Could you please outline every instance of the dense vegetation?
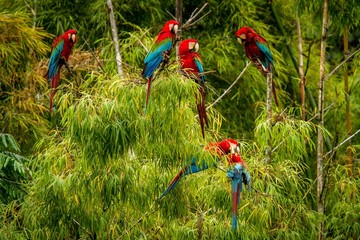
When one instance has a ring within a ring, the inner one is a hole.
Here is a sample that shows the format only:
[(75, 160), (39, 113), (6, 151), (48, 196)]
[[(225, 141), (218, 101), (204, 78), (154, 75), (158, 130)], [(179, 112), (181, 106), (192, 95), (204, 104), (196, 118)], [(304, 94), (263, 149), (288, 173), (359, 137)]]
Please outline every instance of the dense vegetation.
[[(208, 106), (216, 100), (245, 67), (247, 60), (243, 48), (236, 42), (235, 33), (238, 28), (246, 25), (253, 28), (267, 40), (274, 56), (276, 72), (274, 78), (281, 105), (273, 108), (273, 118), (266, 120), (266, 78), (253, 66), (248, 67), (239, 82), (215, 105), (208, 110), (210, 125), (203, 140), (197, 117), (195, 94), (198, 85), (179, 73), (174, 52), (169, 65), (154, 81), (147, 115), (143, 113), (146, 85), (141, 75), (146, 49), (151, 48), (152, 38), (175, 13), (175, 1), (153, 0), (113, 0), (119, 36), (124, 76), (118, 75), (106, 1), (0, 0), (0, 239), (283, 239), (315, 239), (319, 236), (330, 239), (357, 239), (360, 234), (360, 168), (359, 164), (360, 120), (360, 54), (348, 56), (359, 49), (360, 2), (356, 0), (330, 1), (326, 45), (326, 65), (324, 126), (319, 125), (318, 116), (320, 51), (324, 0), (222, 1), (208, 0), (208, 5), (200, 15), (211, 12), (195, 25), (182, 31), (183, 38), (198, 38), (205, 71), (213, 71), (206, 76)], [(220, 162), (220, 170), (215, 168), (187, 177), (168, 195), (160, 202), (155, 201), (178, 170), (196, 156), (210, 163), (215, 160), (202, 151), (202, 146), (228, 137), (239, 139), (242, 157), (247, 163), (252, 178), (253, 192), (244, 191), (239, 209), (239, 230), (235, 233), (231, 231), (231, 185), (223, 170), (227, 168), (225, 160)], [(48, 109), (50, 88), (45, 77), (52, 41), (70, 27), (78, 31), (78, 40), (69, 62), (73, 74), (62, 68), (61, 83), (54, 101), (55, 108), (50, 116)], [(325, 206), (324, 213), (318, 212), (317, 187), (318, 131), (324, 133), (323, 174), (324, 185), (322, 196)], [(205, 1), (183, 1), (182, 17), (185, 22), (197, 7), (202, 7)], [(302, 106), (301, 75), (298, 66), (303, 67), (306, 90), (305, 102)], [(264, 161), (269, 137), (272, 144), (272, 162)], [(299, 37), (303, 52), (299, 54)], [(323, 234), (318, 231), (322, 222)]]

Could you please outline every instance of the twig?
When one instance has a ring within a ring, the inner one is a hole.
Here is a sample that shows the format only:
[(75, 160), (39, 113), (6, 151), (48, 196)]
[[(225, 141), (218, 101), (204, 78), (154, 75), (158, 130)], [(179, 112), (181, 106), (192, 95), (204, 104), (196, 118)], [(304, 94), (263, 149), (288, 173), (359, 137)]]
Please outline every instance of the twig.
[(246, 64), (246, 65), (235, 81), (228, 87), (230, 88), (227, 88), (221, 96), (214, 101), (211, 105), (206, 108), (206, 110), (210, 109), (212, 107), (224, 97), (231, 89), (239, 80), (242, 76), (249, 66), (251, 62), (249, 60)]
[(324, 80), (326, 80), (330, 77), (345, 63), (352, 57), (357, 53), (360, 51), (360, 46), (358, 49), (349, 55), (348, 56), (345, 60), (344, 60), (337, 66), (328, 74), (326, 76)]
[(205, 9), (208, 4), (209, 3), (205, 3), (198, 11), (198, 8), (195, 9), (192, 13), (190, 17), (186, 22), (187, 23), (183, 24), (182, 29), (184, 29), (193, 25), (194, 24), (193, 21), (197, 22), (205, 16), (207, 15), (212, 11), (210, 11), (201, 17), (199, 19), (195, 20), (200, 13)]
[(92, 50), (90, 45), (84, 37), (82, 37), (83, 40), (87, 46), (88, 46), (93, 57), (98, 63), (102, 71), (106, 73), (106, 71), (104, 69), (102, 64), (98, 59), (95, 54), (93, 50)]
[(355, 136), (360, 132), (360, 130), (359, 128), (356, 132), (347, 138), (342, 142), (330, 151), (325, 154), (324, 157), (324, 158), (330, 154), (335, 151), (351, 139)]
[[(147, 211), (144, 215), (145, 216), (140, 217), (129, 229), (125, 229), (122, 235), (115, 240), (122, 239), (123, 239), (123, 236), (128, 234), (129, 232), (130, 231), (138, 224), (143, 221), (143, 219), (156, 211), (158, 209), (155, 209), (150, 212), (151, 211)], [(152, 209), (154, 205), (157, 201), (156, 199), (153, 204), (150, 206), (150, 210)]]
[(167, 13), (174, 19), (176, 19), (176, 17), (170, 13), (170, 12), (166, 10), (166, 14)]

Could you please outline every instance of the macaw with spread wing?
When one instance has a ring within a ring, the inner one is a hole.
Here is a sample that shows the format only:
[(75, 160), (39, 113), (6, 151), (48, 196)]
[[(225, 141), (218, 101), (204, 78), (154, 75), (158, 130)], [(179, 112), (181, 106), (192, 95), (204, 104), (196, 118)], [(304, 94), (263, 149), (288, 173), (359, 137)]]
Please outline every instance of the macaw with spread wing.
[[(272, 53), (271, 53), (269, 48), (268, 48), (266, 40), (255, 32), (252, 28), (248, 27), (242, 27), (236, 32), (236, 36), (239, 43), (244, 46), (246, 56), (250, 59), (259, 70), (266, 76), (267, 73), (271, 72), (274, 65)], [(278, 106), (278, 101), (275, 88), (274, 86), (274, 82), (272, 82), (272, 89), (276, 105)]]
[(197, 107), (200, 124), (203, 138), (205, 138), (204, 125), (205, 123), (208, 127), (208, 121), (206, 113), (205, 98), (206, 98), (205, 85), (205, 76), (203, 75), (204, 71), (201, 59), (198, 53), (199, 47), (198, 41), (195, 39), (187, 39), (182, 41), (179, 45), (179, 55), (180, 59), (181, 67), (184, 73), (188, 76), (195, 79), (199, 83), (200, 99), (196, 94), (197, 103)]
[[(199, 163), (196, 158), (193, 158), (191, 164), (188, 166), (183, 167), (176, 176), (175, 176), (166, 189), (161, 195), (158, 199), (159, 201), (174, 188), (178, 183), (181, 179), (187, 175), (199, 172), (205, 170), (209, 168), (209, 165), (205, 162), (204, 161), (199, 164)], [(219, 142), (209, 143), (210, 144), (205, 147), (205, 150), (210, 152), (210, 153), (215, 156), (219, 156), (219, 161), (221, 157), (230, 154), (229, 158), (230, 157), (232, 153), (238, 153), (239, 151), (238, 143), (236, 140), (232, 139), (228, 138), (230, 139), (226, 139)]]
[(54, 96), (56, 92), (56, 89), (60, 82), (60, 70), (63, 65), (67, 65), (73, 47), (77, 40), (76, 36), (77, 32), (76, 30), (70, 29), (60, 36), (55, 39), (52, 45), (52, 50), (48, 67), (48, 71), (46, 75), (50, 83), (51, 88), (53, 89), (50, 95), (50, 108), (49, 110), (51, 114), (52, 108), (52, 103)]
[(175, 20), (171, 20), (166, 22), (162, 30), (158, 34), (155, 38), (155, 42), (152, 48), (145, 57), (144, 62), (145, 66), (143, 70), (142, 75), (145, 79), (148, 78), (148, 83), (146, 95), (146, 100), (144, 112), (146, 113), (146, 110), (148, 103), (150, 92), (152, 82), (154, 79), (154, 73), (161, 63), (163, 67), (168, 61), (169, 56), (174, 45), (177, 31), (179, 23)]

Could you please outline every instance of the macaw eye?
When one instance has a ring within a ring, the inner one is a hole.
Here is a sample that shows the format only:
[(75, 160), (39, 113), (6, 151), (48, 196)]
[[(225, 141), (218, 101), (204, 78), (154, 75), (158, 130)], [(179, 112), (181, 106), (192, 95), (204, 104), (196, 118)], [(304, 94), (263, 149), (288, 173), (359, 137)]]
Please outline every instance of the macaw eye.
[(246, 35), (245, 34), (241, 34), (239, 37), (244, 40), (246, 40)]
[(71, 38), (71, 34), (69, 32), (68, 37), (69, 41)]
[(174, 24), (169, 24), (169, 31), (172, 31), (174, 26)]

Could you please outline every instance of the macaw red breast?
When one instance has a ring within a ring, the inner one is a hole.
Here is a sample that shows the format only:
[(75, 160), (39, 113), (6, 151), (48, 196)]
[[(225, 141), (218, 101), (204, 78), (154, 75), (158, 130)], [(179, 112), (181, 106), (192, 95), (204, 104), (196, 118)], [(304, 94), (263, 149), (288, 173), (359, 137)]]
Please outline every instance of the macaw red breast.
[(199, 76), (199, 72), (198, 66), (196, 62), (197, 61), (201, 63), (201, 58), (199, 54), (195, 51), (193, 49), (189, 49), (189, 44), (192, 43), (194, 47), (197, 43), (197, 39), (187, 39), (183, 41), (182, 41), (179, 46), (179, 50), (180, 62), (183, 70), (188, 73), (192, 73), (196, 76)]

